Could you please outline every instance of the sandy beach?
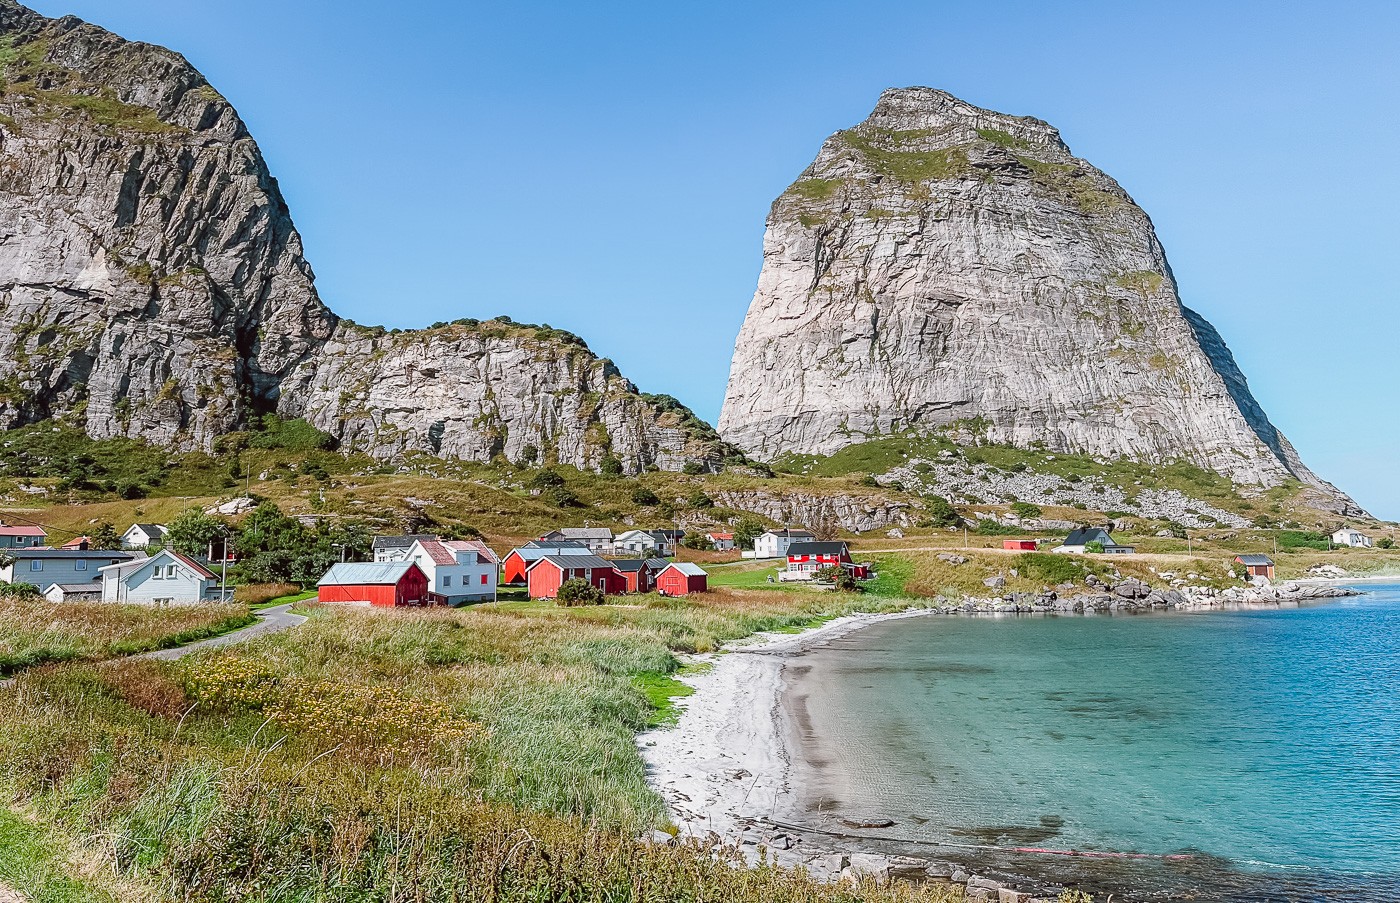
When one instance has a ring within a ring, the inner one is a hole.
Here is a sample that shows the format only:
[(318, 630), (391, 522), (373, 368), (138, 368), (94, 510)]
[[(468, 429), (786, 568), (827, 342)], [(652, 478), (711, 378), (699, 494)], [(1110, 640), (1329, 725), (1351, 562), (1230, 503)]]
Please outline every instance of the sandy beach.
[(913, 609), (899, 613), (842, 617), (800, 634), (761, 634), (732, 644), (719, 653), (694, 658), (712, 667), (683, 679), (697, 691), (678, 703), (682, 713), (676, 726), (647, 732), (637, 737), (651, 785), (662, 795), (682, 836), (707, 837), (712, 834), (731, 842), (742, 842), (753, 820), (777, 817), (790, 791), (791, 753), (788, 742), (787, 716), (782, 710), (785, 667), (794, 655), (876, 622), (933, 614), (927, 609)]

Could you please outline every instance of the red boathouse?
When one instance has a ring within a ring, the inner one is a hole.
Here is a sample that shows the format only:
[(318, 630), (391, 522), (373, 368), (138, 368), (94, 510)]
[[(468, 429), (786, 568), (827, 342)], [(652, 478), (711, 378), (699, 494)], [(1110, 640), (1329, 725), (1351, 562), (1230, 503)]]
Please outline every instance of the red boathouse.
[(697, 565), (687, 562), (673, 562), (656, 576), (656, 586), (661, 595), (677, 597), (697, 593), (707, 592), (707, 573)]
[(426, 574), (413, 562), (343, 563), (334, 565), (318, 583), (318, 601), (325, 603), (354, 603), (385, 607), (418, 606), (431, 605)]

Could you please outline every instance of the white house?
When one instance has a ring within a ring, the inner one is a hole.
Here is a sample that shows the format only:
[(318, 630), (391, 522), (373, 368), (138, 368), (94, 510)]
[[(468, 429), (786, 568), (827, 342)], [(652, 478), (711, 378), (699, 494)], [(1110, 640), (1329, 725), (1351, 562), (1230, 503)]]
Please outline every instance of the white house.
[(56, 603), (69, 602), (90, 602), (101, 601), (101, 585), (100, 581), (95, 580), (88, 583), (78, 584), (51, 584), (44, 590), (43, 594), (48, 601)]
[(715, 551), (733, 551), (736, 547), (735, 538), (733, 532), (710, 532), (705, 534), (707, 539), (711, 544)]
[(100, 568), (145, 557), (144, 553), (106, 550), (65, 550), (42, 547), (5, 550), (3, 561), (8, 562), (0, 565), (0, 582), (13, 583), (29, 583), (43, 590), (54, 584), (79, 585), (98, 581)]
[(139, 523), (134, 523), (122, 534), (121, 541), (122, 548), (148, 548), (151, 544), (162, 542), (168, 531), (167, 527), (161, 524)]
[(403, 535), (383, 535), (375, 536), (372, 542), (373, 555), (375, 563), (393, 563), (407, 560), (410, 548), (419, 540), (432, 541), (438, 540), (438, 536), (431, 534), (407, 534)]
[(160, 604), (194, 603), (225, 600), (225, 591), (215, 574), (193, 559), (168, 549), (164, 549), (149, 557), (101, 567), (102, 601), (110, 603)]
[(582, 528), (566, 527), (546, 533), (540, 540), (547, 542), (564, 540), (578, 542), (582, 544), (591, 552), (596, 555), (610, 554), (614, 553), (614, 539), (612, 531), (606, 528), (580, 527)]
[(1332, 534), (1332, 543), (1337, 547), (1364, 548), (1371, 548), (1373, 544), (1372, 539), (1356, 530), (1348, 527), (1339, 530)]
[(1090, 543), (1100, 543), (1105, 554), (1134, 554), (1134, 547), (1121, 545), (1114, 541), (1109, 533), (1101, 528), (1081, 528), (1070, 533), (1063, 544), (1051, 550), (1056, 553), (1083, 554), (1087, 552), (1087, 548)]
[(481, 541), (418, 539), (409, 548), (406, 560), (415, 562), (428, 578), (428, 592), (440, 601), (453, 606), (495, 600), (499, 578), (500, 561), (494, 552)]
[(675, 531), (655, 530), (631, 530), (616, 536), (613, 541), (613, 554), (621, 555), (630, 554), (639, 557), (654, 555), (669, 557), (674, 554), (676, 541), (674, 535)]
[(755, 539), (753, 558), (779, 558), (786, 557), (789, 547), (795, 542), (809, 542), (815, 540), (815, 535), (809, 531), (801, 529), (786, 529), (766, 532)]

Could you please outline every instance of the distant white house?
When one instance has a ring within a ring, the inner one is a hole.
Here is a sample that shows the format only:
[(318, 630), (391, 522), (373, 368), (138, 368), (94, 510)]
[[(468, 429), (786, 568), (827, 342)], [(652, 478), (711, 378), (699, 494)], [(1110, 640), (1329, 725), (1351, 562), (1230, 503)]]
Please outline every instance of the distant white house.
[(736, 548), (736, 542), (733, 532), (710, 532), (705, 535), (715, 551), (731, 551)]
[(645, 557), (652, 555), (670, 558), (675, 552), (675, 546), (684, 534), (678, 531), (662, 530), (630, 530), (616, 536), (612, 543), (612, 554)]
[(574, 541), (582, 544), (592, 553), (596, 555), (612, 554), (614, 550), (614, 539), (612, 531), (607, 528), (579, 527), (564, 527), (550, 532), (539, 538), (544, 542), (559, 541)]
[(482, 542), (473, 541), (418, 539), (409, 548), (406, 560), (416, 563), (428, 578), (428, 591), (436, 601), (456, 606), (476, 602), (495, 601), (499, 579), (500, 562), (495, 553)]
[(146, 548), (155, 543), (162, 542), (168, 531), (166, 525), (147, 523), (134, 523), (121, 535), (121, 544), (123, 548)]
[(375, 563), (393, 563), (407, 560), (410, 548), (419, 540), (436, 541), (438, 537), (432, 534), (406, 534), (402, 535), (381, 535), (375, 536), (372, 542), (372, 549)]
[(1058, 553), (1082, 554), (1086, 552), (1088, 544), (1097, 542), (1101, 545), (1105, 554), (1131, 554), (1135, 552), (1134, 547), (1118, 544), (1104, 528), (1083, 528), (1076, 530), (1069, 534), (1064, 543), (1051, 551)]
[(186, 604), (224, 600), (225, 593), (215, 574), (193, 559), (168, 549), (164, 549), (149, 557), (101, 567), (101, 601), (109, 603), (162, 604)]
[(101, 583), (95, 580), (87, 583), (77, 584), (51, 584), (44, 590), (43, 594), (48, 601), (56, 603), (69, 602), (90, 602), (101, 601)]
[(1364, 548), (1371, 548), (1373, 543), (1371, 538), (1350, 527), (1339, 530), (1332, 534), (1332, 543), (1337, 547)]
[(766, 532), (755, 539), (753, 558), (781, 558), (786, 557), (789, 547), (796, 542), (809, 542), (815, 540), (815, 535), (809, 531), (802, 529), (786, 529)]

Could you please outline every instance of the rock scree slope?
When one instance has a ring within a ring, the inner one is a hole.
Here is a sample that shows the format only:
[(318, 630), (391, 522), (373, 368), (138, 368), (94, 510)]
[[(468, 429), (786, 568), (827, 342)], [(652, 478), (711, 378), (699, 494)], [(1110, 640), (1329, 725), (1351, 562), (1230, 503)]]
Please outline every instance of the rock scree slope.
[(726, 440), (761, 459), (791, 452), (829, 454), (849, 444), (882, 435), (958, 425), (993, 441), (1153, 462), (1184, 459), (1226, 475), (1239, 483), (1272, 486), (1297, 478), (1339, 510), (1358, 510), (1352, 501), (1311, 472), (1254, 399), (1235, 360), (1214, 327), (1181, 303), (1175, 279), (1149, 217), (1113, 179), (1070, 152), (1056, 129), (1043, 121), (983, 110), (936, 89), (887, 89), (866, 121), (827, 138), (815, 160), (775, 202), (768, 217), (761, 276), (737, 343), (718, 432)]
[(644, 396), (611, 365), (565, 332), (491, 321), (417, 332), (387, 333), (340, 320), (321, 301), (288, 208), (256, 144), (233, 107), (180, 55), (157, 46), (129, 41), (73, 17), (49, 19), (10, 0), (0, 3), (0, 429), (60, 416), (80, 422), (94, 438), (138, 437), (179, 449), (208, 448), (216, 437), (271, 411), (305, 417), (350, 448), (386, 457), (413, 450), (480, 460), (499, 454), (594, 467), (613, 454), (631, 471), (651, 464), (677, 470), (688, 460), (713, 462), (723, 453), (713, 432), (673, 399)]

